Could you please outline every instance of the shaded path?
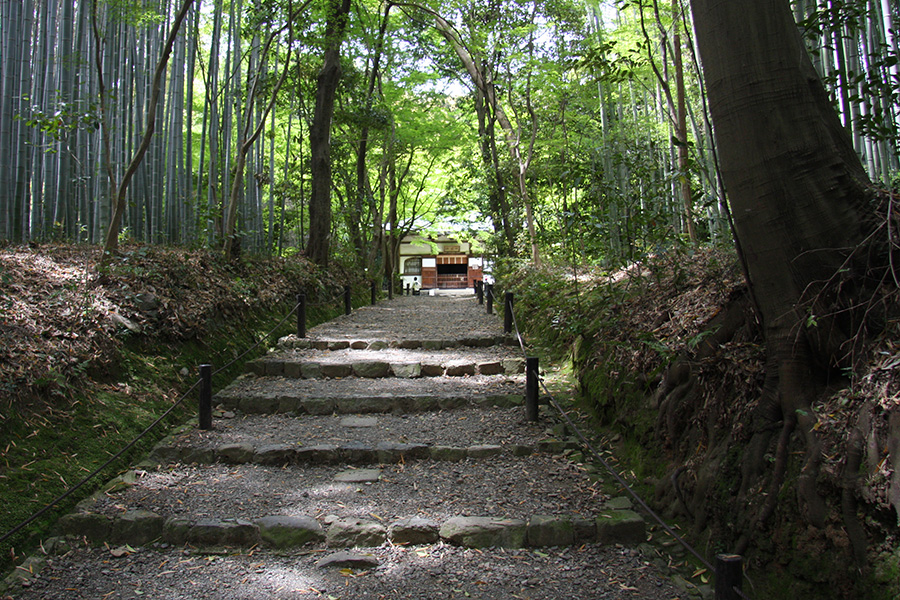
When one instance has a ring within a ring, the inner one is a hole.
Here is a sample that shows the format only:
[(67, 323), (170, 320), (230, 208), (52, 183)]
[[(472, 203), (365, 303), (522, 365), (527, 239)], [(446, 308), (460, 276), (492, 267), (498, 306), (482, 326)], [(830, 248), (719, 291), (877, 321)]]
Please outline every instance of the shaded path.
[(150, 457), (109, 490), (84, 502), (60, 523), (61, 532), (70, 535), (45, 544), (54, 555), (17, 598), (335, 598), (343, 600), (387, 598), (631, 598), (670, 599), (682, 596), (650, 560), (646, 526), (624, 498), (609, 498), (595, 473), (564, 456), (578, 448), (558, 425), (525, 422), (522, 401), (523, 379), (516, 347), (504, 346), (500, 323), (470, 296), (398, 297), (309, 330), (308, 340), (284, 339), (276, 353), (249, 365), (248, 372), (219, 394), (214, 430), (202, 432), (190, 423), (157, 445)]

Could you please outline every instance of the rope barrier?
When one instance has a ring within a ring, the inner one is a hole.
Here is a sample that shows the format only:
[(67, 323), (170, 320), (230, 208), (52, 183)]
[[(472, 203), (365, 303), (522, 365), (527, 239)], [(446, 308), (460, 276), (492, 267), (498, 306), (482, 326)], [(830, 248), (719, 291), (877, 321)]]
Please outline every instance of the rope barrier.
[(70, 496), (136, 445), (141, 439), (161, 422), (179, 406), (184, 402), (188, 395), (200, 384), (199, 379), (168, 409), (129, 443), (99, 467), (85, 477), (81, 481), (53, 500), (44, 507), (0, 537), (0, 543), (5, 541)]
[(311, 303), (307, 302), (307, 307), (311, 308), (316, 307), (329, 306), (340, 298), (342, 298), (345, 293), (343, 289), (341, 291), (329, 299), (325, 300), (315, 303)]
[[(715, 571), (713, 565), (667, 524), (640, 496), (600, 453), (581, 431), (564, 410), (560, 406), (544, 382), (539, 376), (539, 383), (547, 395), (551, 405), (559, 413), (581, 442), (615, 479), (654, 520), (689, 552), (701, 562), (711, 573)], [(522, 335), (513, 311), (512, 321), (524, 355), (525, 349)]]
[[(187, 397), (201, 384), (200, 378), (176, 400), (174, 404), (113, 456), (76, 484), (54, 499), (45, 506), (1, 536), (0, 543), (4, 542), (40, 517), (81, 488), (98, 475), (132, 448), (152, 430), (157, 426), (188, 398)], [(223, 372), (245, 357), (278, 330), (298, 309), (299, 304), (295, 304), (289, 313), (254, 344), (222, 367), (214, 372), (214, 375)]]
[(258, 347), (272, 335), (294, 315), (300, 306), (300, 303), (296, 303), (293, 307), (278, 324), (271, 329), (254, 344), (229, 362), (224, 366), (216, 370), (212, 375), (216, 375), (228, 369)]

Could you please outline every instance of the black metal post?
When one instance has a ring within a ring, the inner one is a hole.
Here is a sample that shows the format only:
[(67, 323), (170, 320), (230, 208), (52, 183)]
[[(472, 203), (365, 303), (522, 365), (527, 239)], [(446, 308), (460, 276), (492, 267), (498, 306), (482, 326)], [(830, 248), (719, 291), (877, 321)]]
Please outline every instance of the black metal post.
[(409, 296), (411, 295), (411, 284), (407, 283), (406, 286), (406, 295)]
[(512, 332), (513, 324), (513, 314), (514, 294), (511, 292), (506, 292), (504, 298), (504, 333), (508, 334)]
[(376, 304), (377, 300), (376, 283), (374, 280), (371, 283), (371, 303), (372, 305)]
[(305, 293), (301, 293), (297, 295), (297, 302), (298, 306), (297, 311), (297, 336), (300, 338), (306, 338), (306, 306), (307, 302)]
[(539, 382), (538, 378), (539, 374), (539, 359), (536, 357), (526, 357), (526, 393), (525, 397), (526, 419), (531, 422), (538, 422), (539, 404), (538, 402)]
[(351, 285), (344, 285), (344, 297), (345, 311), (345, 315), (350, 315), (352, 311)]
[(479, 305), (484, 305), (484, 284), (483, 280), (479, 280), (475, 282), (476, 284), (476, 293), (478, 300)]
[(208, 430), (212, 429), (212, 364), (202, 364), (199, 369), (201, 378), (200, 385), (199, 410), (199, 426), (201, 430)]
[(742, 558), (740, 555), (728, 554), (720, 554), (716, 556), (715, 571), (715, 600), (740, 600), (740, 594), (738, 593), (742, 587), (742, 577), (743, 573)]
[(486, 310), (487, 314), (493, 314), (493, 284), (487, 284), (485, 293), (486, 297)]

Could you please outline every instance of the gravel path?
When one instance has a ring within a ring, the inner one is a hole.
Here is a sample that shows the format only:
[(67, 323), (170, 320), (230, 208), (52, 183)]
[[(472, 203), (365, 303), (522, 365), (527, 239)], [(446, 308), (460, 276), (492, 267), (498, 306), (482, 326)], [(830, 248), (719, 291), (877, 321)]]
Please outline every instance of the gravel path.
[(264, 552), (216, 555), (142, 547), (127, 556), (115, 559), (109, 551), (101, 548), (77, 550), (54, 560), (43, 576), (18, 597), (29, 600), (76, 600), (93, 599), (118, 600), (146, 598), (157, 600), (436, 600), (440, 599), (527, 600), (673, 600), (681, 597), (671, 583), (657, 574), (655, 567), (635, 550), (591, 545), (581, 547), (536, 551), (514, 550), (479, 551), (440, 544), (423, 547), (386, 546), (369, 550), (381, 565), (371, 571), (320, 569), (315, 565), (325, 553), (317, 551), (280, 555)]
[[(371, 567), (325, 568), (318, 561), (344, 551), (319, 544), (277, 551), (262, 547), (176, 547), (158, 540), (144, 546), (92, 546), (70, 538), (68, 545), (18, 572), (40, 572), (12, 591), (20, 599), (300, 600), (565, 599), (627, 599), (670, 600), (692, 596), (673, 584), (669, 558), (647, 543), (631, 547), (580, 542), (574, 546), (520, 549), (468, 548), (441, 542), (404, 546), (390, 543), (349, 551), (358, 559), (372, 560)], [(566, 515), (587, 521), (616, 502), (593, 469), (564, 456), (530, 450), (457, 460), (404, 459), (388, 464), (229, 465), (216, 463), (168, 464), (137, 470), (134, 485), (95, 497), (90, 511), (111, 517), (144, 509), (168, 517), (254, 520), (266, 516), (309, 516), (328, 524), (332, 518), (355, 518), (385, 522), (415, 516), (440, 522), (453, 517), (478, 516), (524, 519), (537, 515)], [(523, 376), (480, 376), (448, 377), (295, 380), (269, 376), (243, 376), (218, 396), (225, 408), (282, 414), (219, 414), (212, 432), (187, 428), (166, 443), (198, 452), (192, 456), (216, 456), (210, 450), (230, 443), (259, 447), (281, 444), (291, 447), (390, 443), (471, 448), (483, 445), (533, 449), (558, 429), (546, 416), (540, 424), (526, 423), (522, 406), (491, 408), (486, 398), (522, 395)], [(500, 337), (502, 329), (498, 316), (486, 314), (471, 295), (399, 297), (310, 330), (310, 338), (324, 340), (457, 340), (472, 336)], [(516, 355), (515, 348), (459, 348), (437, 353), (391, 349), (390, 360), (442, 360), (440, 356), (466, 356), (478, 360)], [(297, 357), (336, 360), (360, 351), (303, 351)], [(364, 467), (377, 473), (369, 482), (343, 482), (336, 477)], [(434, 403), (397, 402), (397, 398), (464, 398)], [(413, 405), (419, 412), (399, 413)]]
[(398, 296), (392, 300), (364, 307), (308, 330), (307, 334), (310, 339), (337, 339), (350, 340), (383, 339), (387, 340), (414, 339), (458, 339), (466, 337), (491, 336), (502, 335), (502, 323), (496, 315), (487, 315), (485, 306), (478, 306), (474, 296), (470, 295), (424, 296)]
[(308, 446), (327, 443), (357, 442), (370, 445), (380, 442), (430, 444), (438, 443), (449, 446), (467, 446), (485, 444), (522, 444), (533, 445), (547, 433), (544, 426), (527, 422), (520, 407), (503, 409), (497, 408), (471, 408), (408, 414), (382, 414), (371, 417), (372, 426), (357, 426), (345, 415), (309, 415), (297, 416), (280, 414), (263, 416), (249, 415), (218, 421), (213, 431), (203, 431), (192, 428), (177, 436), (174, 441), (179, 444), (199, 448), (214, 448), (222, 444), (247, 443), (255, 446), (286, 443)]
[(380, 480), (367, 483), (346, 483), (335, 480), (335, 476), (349, 469), (344, 465), (302, 467), (271, 467), (255, 465), (180, 465), (161, 471), (143, 473), (134, 486), (123, 492), (105, 495), (91, 510), (111, 515), (120, 514), (124, 508), (149, 510), (159, 514), (193, 518), (216, 517), (242, 518), (251, 520), (270, 515), (311, 516), (320, 520), (328, 515), (373, 518), (387, 522), (410, 516), (428, 517), (441, 523), (454, 516), (490, 516), (508, 518), (525, 518), (537, 514), (554, 514), (590, 517), (600, 510), (606, 498), (585, 473), (572, 465), (548, 456), (536, 455), (528, 457), (495, 456), (488, 461), (469, 459), (459, 462), (425, 460), (382, 466)]

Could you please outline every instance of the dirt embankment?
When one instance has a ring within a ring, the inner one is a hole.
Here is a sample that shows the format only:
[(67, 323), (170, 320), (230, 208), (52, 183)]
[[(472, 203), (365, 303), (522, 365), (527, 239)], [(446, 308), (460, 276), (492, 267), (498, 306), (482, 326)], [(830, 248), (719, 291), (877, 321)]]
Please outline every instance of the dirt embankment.
[(346, 275), (338, 272), (332, 275), (317, 273), (315, 267), (302, 258), (282, 259), (248, 259), (228, 265), (211, 252), (144, 246), (126, 247), (104, 275), (95, 270), (100, 250), (91, 246), (57, 245), (9, 246), (0, 250), (0, 387), (4, 392), (4, 409), (36, 401), (53, 403), (62, 388), (104, 376), (116, 367), (117, 350), (127, 337), (171, 342), (203, 338), (215, 327), (230, 319), (243, 320), (249, 315), (290, 303), (300, 289), (307, 289), (312, 298), (340, 290)]
[[(554, 297), (517, 289), (517, 304), (538, 336), (571, 348), (579, 381), (602, 426), (616, 431), (623, 441), (619, 450), (641, 451), (630, 465), (651, 488), (657, 508), (691, 529), (696, 544), (727, 552), (747, 540), (750, 575), (761, 588), (780, 589), (798, 598), (896, 597), (900, 590), (900, 530), (900, 410), (895, 399), (900, 388), (900, 326), (894, 320), (860, 352), (855, 372), (829, 372), (813, 406), (813, 440), (797, 432), (783, 440), (777, 431), (761, 436), (755, 410), (764, 386), (767, 365), (764, 342), (736, 260), (731, 254), (708, 250), (691, 253), (664, 255), (610, 276), (579, 268), (577, 282), (570, 272), (518, 274), (517, 280), (542, 281), (540, 288), (566, 291)], [(747, 457), (751, 455), (764, 457), (757, 469)], [(805, 499), (820, 498), (822, 505), (811, 507)], [(769, 440), (763, 448), (750, 447), (759, 440)], [(818, 456), (811, 464), (810, 449)]]

